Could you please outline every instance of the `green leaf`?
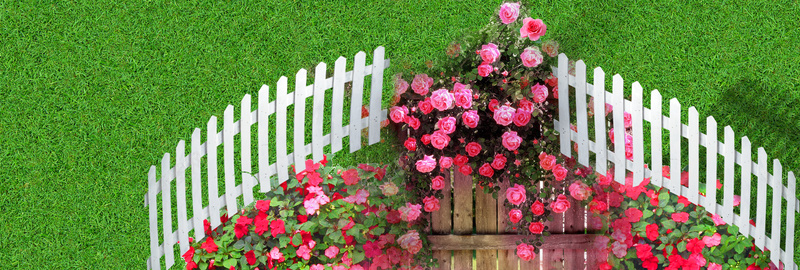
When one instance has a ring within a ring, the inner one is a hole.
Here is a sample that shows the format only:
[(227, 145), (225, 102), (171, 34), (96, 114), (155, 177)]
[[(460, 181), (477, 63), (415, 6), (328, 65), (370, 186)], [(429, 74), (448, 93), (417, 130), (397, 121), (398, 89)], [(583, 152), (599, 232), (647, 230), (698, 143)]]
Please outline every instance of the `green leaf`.
[(235, 242), (233, 246), (234, 249), (239, 250), (243, 250), (245, 246), (245, 242), (242, 240), (238, 240), (240, 241)]
[(664, 207), (669, 203), (669, 199), (670, 197), (669, 192), (665, 191), (662, 191), (659, 195), (658, 197), (659, 201), (659, 207)]
[(729, 225), (727, 230), (729, 234), (734, 235), (736, 235), (737, 234), (739, 230), (738, 226), (733, 225)]
[(682, 252), (686, 251), (686, 242), (684, 241), (682, 241), (677, 244), (677, 248), (678, 252)]
[(737, 253), (742, 253), (744, 251), (745, 247), (746, 246), (741, 244), (743, 244), (743, 242), (739, 242), (734, 248)]
[(365, 258), (365, 254), (362, 252), (355, 252), (353, 253), (352, 254), (352, 259), (354, 264), (356, 264), (364, 260)]
[(674, 206), (670, 205), (666, 205), (668, 206), (663, 207), (664, 211), (668, 213), (674, 213), (675, 211), (675, 210)]
[(645, 219), (650, 217), (653, 216), (653, 212), (649, 211), (643, 211), (643, 214), (642, 219)]
[(237, 263), (236, 259), (232, 258), (228, 259), (227, 259), (223, 262), (223, 266), (227, 269), (229, 269), (231, 267), (236, 265)]
[(665, 220), (667, 221), (662, 221), (662, 226), (667, 229), (675, 229), (675, 227), (676, 223), (672, 220)]
[(302, 238), (300, 234), (295, 234), (292, 239), (292, 244), (296, 246), (298, 246), (302, 244)]

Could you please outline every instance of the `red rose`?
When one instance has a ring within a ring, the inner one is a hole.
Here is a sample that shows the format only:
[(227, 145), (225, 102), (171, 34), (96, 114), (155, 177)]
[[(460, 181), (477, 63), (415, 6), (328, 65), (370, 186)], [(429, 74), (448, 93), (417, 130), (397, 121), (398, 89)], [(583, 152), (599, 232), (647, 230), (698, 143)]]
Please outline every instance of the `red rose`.
[(559, 164), (557, 164), (553, 169), (552, 171), (554, 175), (556, 180), (559, 181), (563, 180), (566, 176), (568, 172), (567, 169), (566, 169)]
[(427, 212), (433, 212), (439, 210), (440, 207), (439, 200), (434, 197), (430, 196), (429, 197), (425, 197), (423, 200), (424, 206), (424, 210)]
[(547, 155), (542, 159), (540, 154), (540, 164), (542, 168), (543, 169), (548, 171), (553, 169), (555, 167), (556, 163), (556, 157), (552, 155)]
[(467, 127), (472, 128), (476, 128), (479, 122), (480, 118), (477, 112), (477, 110), (468, 110), (470, 111), (465, 111), (462, 115), (462, 121)]
[(494, 170), (489, 163), (484, 163), (478, 170), (479, 174), (483, 176), (491, 178), (493, 176), (494, 172)]
[(447, 169), (448, 169), (452, 166), (453, 162), (453, 159), (449, 157), (442, 157), (440, 160), (439, 164), (442, 169), (442, 170)]
[(675, 222), (682, 223), (687, 221), (689, 216), (688, 213), (682, 212), (678, 213), (673, 213), (671, 216), (671, 217)]
[(418, 106), (420, 110), (422, 113), (427, 115), (429, 113), (434, 109), (432, 105), (431, 100), (430, 98), (427, 98), (423, 101), (419, 102)]
[(567, 197), (563, 194), (562, 194), (558, 196), (556, 201), (551, 205), (553, 212), (558, 213), (564, 213), (570, 207), (570, 203), (567, 199)]
[(505, 156), (501, 154), (496, 154), (491, 164), (492, 167), (497, 170), (501, 170), (505, 167), (507, 160)]
[(469, 160), (468, 161), (468, 157), (459, 154), (458, 153), (454, 159), (454, 164), (458, 166), (462, 166), (466, 164)]
[(416, 146), (417, 141), (413, 138), (409, 138), (405, 141), (404, 145), (407, 149), (409, 151), (415, 151), (417, 147)]
[(529, 226), (529, 231), (534, 234), (541, 234), (544, 228), (544, 226), (542, 222), (532, 222)]
[(542, 202), (538, 200), (536, 200), (531, 206), (531, 211), (534, 215), (539, 216), (543, 214), (544, 214), (545, 207), (544, 206)]
[(430, 136), (431, 142), (434, 148), (441, 150), (449, 145), (450, 139), (449, 135), (445, 134), (442, 130), (437, 130)]
[(494, 112), (497, 107), (498, 107), (499, 103), (499, 101), (495, 99), (491, 99), (491, 101), (489, 103), (488, 107), (491, 112)]
[(420, 124), (420, 120), (412, 116), (407, 116), (404, 120), (409, 126), (415, 130), (417, 130), (419, 127), (421, 123)]
[(629, 208), (624, 211), (624, 212), (629, 222), (638, 222), (642, 216), (642, 211), (638, 209), (634, 208)]
[(470, 157), (473, 157), (479, 154), (482, 148), (481, 145), (475, 142), (469, 142), (465, 147), (465, 149), (467, 153)]
[(392, 210), (387, 214), (386, 219), (388, 223), (393, 224), (399, 223), (401, 220), (401, 214), (400, 212), (396, 210)]
[(353, 185), (357, 184), (360, 179), (359, 180), (358, 171), (355, 169), (350, 169), (348, 170), (347, 170), (342, 173), (342, 177), (344, 180), (344, 184), (347, 185)]
[(527, 100), (528, 99), (524, 99), (519, 101), (519, 106), (518, 104), (519, 109), (521, 109), (529, 112), (533, 112), (534, 107), (534, 103)]
[(429, 134), (424, 134), (423, 136), (422, 134), (420, 141), (425, 145), (426, 145), (430, 144), (431, 140), (431, 135)]
[(444, 178), (441, 176), (437, 176), (432, 179), (431, 188), (434, 190), (439, 190), (443, 189), (445, 185), (444, 182)]
[(646, 234), (647, 238), (651, 241), (655, 241), (659, 236), (658, 224), (650, 224), (646, 226)]
[(468, 165), (464, 165), (459, 167), (459, 172), (460, 172), (465, 175), (469, 175), (471, 174), (473, 169)]
[(513, 117), (513, 123), (517, 126), (521, 127), (524, 126), (530, 121), (531, 117), (531, 112), (520, 108), (515, 113)]
[(509, 211), (509, 218), (512, 223), (517, 223), (521, 220), (523, 216), (521, 211), (517, 209), (513, 209)]

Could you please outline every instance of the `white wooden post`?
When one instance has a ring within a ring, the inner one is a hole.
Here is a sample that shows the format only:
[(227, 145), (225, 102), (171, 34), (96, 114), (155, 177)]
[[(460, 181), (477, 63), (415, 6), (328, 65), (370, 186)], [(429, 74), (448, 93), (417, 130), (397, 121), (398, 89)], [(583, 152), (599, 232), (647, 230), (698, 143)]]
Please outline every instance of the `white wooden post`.
[(171, 198), (170, 180), (169, 176), (171, 175), (170, 170), (170, 153), (165, 153), (162, 159), (161, 166), (162, 208), (162, 212), (163, 244), (163, 251), (165, 256), (166, 268), (170, 268), (174, 264), (173, 245), (172, 233)]
[(662, 141), (662, 131), (663, 127), (662, 122), (662, 95), (656, 90), (652, 90), (651, 95), (650, 115), (651, 121), (651, 156), (652, 160), (651, 183), (658, 187), (663, 187), (662, 179), (663, 175), (662, 166), (663, 168), (662, 159), (662, 150), (663, 146)]
[(774, 262), (778, 262), (781, 254), (780, 241), (781, 243), (781, 227), (782, 198), (783, 191), (782, 176), (782, 167), (780, 161), (774, 158), (773, 163), (773, 175), (772, 182), (773, 192), (772, 215), (772, 219), (771, 244), (769, 248), (771, 252), (770, 259)]
[(151, 250), (148, 268), (153, 269), (160, 269), (160, 257), (158, 253), (159, 245), (158, 234), (157, 213), (156, 184), (157, 186), (156, 170), (156, 166), (151, 166), (148, 175), (148, 188), (149, 192), (148, 197), (149, 216), (150, 238), (150, 250)]
[(676, 98), (670, 99), (670, 179), (666, 185), (670, 192), (676, 195), (681, 195), (681, 188), (682, 190), (681, 179), (681, 132), (682, 125), (681, 118), (681, 105)]
[(717, 204), (716, 200), (717, 188), (717, 167), (718, 147), (717, 124), (713, 117), (709, 116), (706, 121), (707, 125), (706, 132), (706, 166), (706, 195), (703, 205), (708, 212), (713, 213), (717, 213), (716, 208)]
[(689, 194), (686, 194), (687, 199), (694, 204), (699, 204), (699, 186), (698, 182), (699, 178), (699, 124), (699, 116), (695, 107), (689, 107), (689, 121), (688, 136), (689, 140), (688, 144), (689, 150), (689, 156), (688, 160), (689, 168)]
[(723, 185), (724, 193), (724, 205), (721, 215), (724, 221), (729, 224), (733, 224), (734, 210), (733, 200), (735, 183), (734, 182), (734, 173), (736, 156), (736, 152), (734, 142), (734, 132), (730, 126), (724, 126), (724, 137), (725, 142), (724, 147), (724, 181)]
[(207, 125), (207, 144), (206, 142), (207, 150), (207, 171), (208, 181), (209, 221), (211, 227), (218, 227), (221, 223), (219, 219), (220, 215), (219, 213), (220, 207), (218, 188), (217, 157), (217, 146), (219, 145), (217, 135), (217, 120), (216, 116), (211, 116)]
[(741, 218), (739, 223), (737, 225), (741, 234), (747, 237), (751, 236), (749, 220), (751, 219), (750, 216), (751, 174), (752, 170), (751, 143), (747, 137), (743, 137), (741, 143), (742, 151), (742, 162), (740, 192), (741, 196), (740, 207), (740, 214)]
[(567, 157), (571, 157), (571, 151), (570, 144), (571, 140), (570, 129), (570, 122), (571, 124), (569, 109), (569, 88), (568, 59), (565, 54), (561, 53), (558, 57), (558, 61), (559, 65), (558, 70), (558, 74), (559, 114), (559, 118), (560, 126), (558, 131), (560, 135), (560, 143), (561, 153)]
[(326, 74), (327, 68), (326, 64), (324, 62), (317, 64), (315, 71), (315, 76), (313, 97), (313, 109), (312, 132), (312, 158), (315, 163), (321, 161), (323, 158), (323, 150), (324, 146), (323, 137), (323, 127), (325, 103), (325, 92), (328, 88), (325, 83), (326, 79)]
[(796, 185), (796, 180), (793, 172), (790, 171), (787, 178), (788, 188), (787, 208), (786, 235), (785, 240), (786, 238), (783, 260), (785, 265), (785, 269), (796, 269), (794, 262), (794, 242), (795, 226), (796, 204), (795, 205), (796, 197)]
[(251, 160), (251, 137), (250, 133), (252, 122), (251, 118), (252, 114), (251, 107), (251, 96), (247, 93), (241, 101), (240, 118), (240, 146), (241, 162), (240, 164), (242, 173), (241, 174), (241, 184), (243, 200), (243, 205), (246, 206), (251, 204), (254, 200), (253, 193), (254, 182), (251, 173), (252, 173)]
[(340, 56), (335, 62), (333, 82), (332, 114), (331, 117), (331, 153), (334, 154), (342, 149), (343, 129), (343, 123), (342, 119), (343, 109), (344, 85), (346, 81), (345, 76), (346, 58)]
[[(758, 167), (756, 172), (757, 176), (757, 202), (756, 209), (757, 207), (756, 220), (756, 232), (754, 233), (755, 243), (758, 247), (765, 247), (766, 225), (767, 184), (769, 180), (768, 178), (769, 174), (767, 170), (767, 156), (763, 147), (759, 147), (757, 151), (758, 153)], [(741, 194), (743, 198), (746, 194)]]
[(355, 59), (353, 73), (353, 79), (350, 112), (349, 131), (349, 136), (350, 154), (361, 149), (361, 131), (363, 127), (361, 125), (361, 119), (364, 81), (365, 59), (366, 55), (362, 50), (356, 54)]
[(287, 146), (288, 142), (286, 133), (287, 117), (286, 111), (288, 106), (287, 95), (287, 83), (288, 79), (283, 75), (277, 82), (277, 89), (276, 110), (277, 114), (276, 119), (276, 149), (277, 151), (276, 164), (278, 175), (279, 184), (289, 179), (288, 171), (289, 163), (287, 157)]
[(227, 208), (227, 215), (232, 218), (237, 213), (237, 198), (235, 189), (236, 187), (234, 165), (234, 151), (233, 128), (234, 130), (233, 121), (233, 106), (229, 104), (224, 112), (223, 135), (223, 150), (225, 186), (225, 201)]
[(269, 158), (269, 117), (267, 112), (269, 105), (268, 101), (269, 95), (269, 88), (267, 85), (263, 85), (260, 90), (258, 96), (258, 148), (259, 172), (260, 192), (265, 193), (271, 190), (271, 185), (269, 175), (273, 175), (270, 169)]
[(605, 73), (600, 67), (594, 68), (594, 100), (593, 102), (595, 114), (595, 142), (596, 164), (595, 166), (597, 171), (605, 175), (607, 171), (607, 148), (605, 110), (606, 99), (605, 98), (606, 93), (605, 88)]
[(294, 133), (293, 138), (294, 144), (293, 151), (294, 155), (295, 173), (299, 173), (305, 170), (306, 153), (305, 152), (305, 104), (307, 85), (307, 71), (304, 69), (300, 69), (297, 73), (295, 79), (294, 106), (294, 115), (293, 119), (294, 127)]
[(625, 154), (625, 139), (626, 137), (624, 121), (624, 105), (623, 88), (624, 86), (622, 77), (618, 74), (614, 74), (613, 79), (612, 90), (613, 88), (612, 99), (613, 108), (612, 112), (613, 116), (614, 142), (615, 155), (614, 159), (615, 173), (615, 180), (621, 184), (625, 184), (626, 168), (627, 160)]
[[(577, 129), (578, 136), (577, 140), (578, 148), (577, 158), (578, 163), (584, 166), (589, 166), (589, 150), (588, 127), (587, 113), (586, 104), (587, 104), (586, 97), (586, 90), (587, 86), (586, 77), (586, 67), (583, 60), (576, 61), (576, 107)], [(569, 121), (565, 124), (569, 125)]]
[(189, 248), (188, 233), (186, 198), (185, 172), (186, 168), (185, 163), (185, 140), (180, 140), (176, 148), (176, 161), (175, 165), (176, 177), (176, 194), (177, 202), (178, 234), (180, 253), (181, 254), (185, 253)]
[(633, 186), (638, 186), (644, 179), (644, 147), (643, 143), (644, 139), (643, 128), (643, 90), (639, 82), (634, 82), (632, 85), (632, 109), (631, 111), (633, 147), (633, 157), (634, 167), (632, 168), (633, 176)]
[(370, 102), (369, 117), (369, 138), (368, 143), (371, 145), (380, 142), (380, 130), (381, 108), (382, 91), (383, 85), (384, 61), (384, 55), (385, 51), (384, 47), (380, 46), (373, 51), (373, 61), (372, 66)]
[(193, 213), (194, 217), (192, 218), (193, 222), (194, 237), (198, 242), (205, 237), (205, 231), (204, 233), (202, 218), (199, 218), (203, 215), (202, 210), (203, 210), (202, 189), (201, 166), (201, 131), (199, 128), (195, 128), (191, 138), (191, 163), (192, 185), (192, 197)]

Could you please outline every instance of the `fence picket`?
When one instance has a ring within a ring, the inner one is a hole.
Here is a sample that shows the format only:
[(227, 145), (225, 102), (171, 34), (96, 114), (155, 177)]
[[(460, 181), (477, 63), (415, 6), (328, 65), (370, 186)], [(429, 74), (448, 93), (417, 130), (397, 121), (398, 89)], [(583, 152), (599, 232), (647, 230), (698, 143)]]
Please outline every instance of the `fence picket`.
[(625, 184), (626, 168), (625, 145), (625, 139), (626, 137), (623, 111), (624, 113), (623, 80), (619, 74), (615, 74), (613, 77), (612, 109), (613, 119), (613, 135), (614, 151), (615, 181), (621, 184)]
[(651, 126), (651, 156), (652, 160), (651, 183), (658, 187), (663, 187), (662, 179), (663, 175), (662, 166), (662, 132), (663, 128), (662, 121), (662, 99), (661, 95), (656, 89), (651, 92), (650, 118)]
[(707, 171), (706, 180), (706, 194), (703, 206), (704, 206), (709, 213), (717, 213), (716, 208), (717, 204), (716, 200), (717, 188), (717, 167), (718, 147), (717, 124), (714, 117), (709, 116), (706, 120), (707, 125), (706, 132), (706, 173)]
[[(431, 216), (431, 225), (432, 229), (435, 234), (450, 234), (452, 227), (451, 206), (451, 192), (452, 174), (450, 170), (445, 170), (441, 172), (444, 179), (444, 187), (442, 190), (443, 197), (440, 201), (440, 210), (432, 213)], [(433, 257), (439, 262), (439, 267), (434, 269), (450, 270), (452, 252), (448, 250), (437, 250), (433, 252)]]
[[(462, 174), (459, 170), (454, 171), (453, 199), (454, 204), (453, 215), (453, 234), (462, 235), (472, 234), (473, 228), (473, 181), (471, 176)], [(455, 250), (454, 255), (453, 262), (455, 269), (472, 269), (473, 250)]]
[(773, 177), (771, 182), (773, 189), (772, 218), (771, 244), (768, 250), (771, 250), (771, 255), (770, 259), (774, 262), (778, 261), (780, 257), (781, 228), (782, 196), (783, 191), (782, 176), (782, 167), (780, 161), (773, 159)]
[[(506, 208), (504, 203), (505, 201), (504, 196), (509, 186), (509, 181), (508, 177), (503, 177), (499, 185), (500, 189), (498, 192), (497, 207), (497, 212), (496, 210), (498, 225), (498, 233), (512, 233), (514, 232), (509, 225), (508, 213), (510, 210)], [(519, 268), (518, 263), (518, 256), (516, 255), (514, 250), (498, 250), (498, 270), (516, 270)]]
[(633, 145), (633, 155), (634, 167), (632, 168), (633, 174), (633, 185), (637, 186), (644, 180), (644, 148), (643, 141), (644, 143), (643, 127), (643, 90), (639, 82), (634, 82), (632, 85), (632, 110), (631, 112)]
[(346, 58), (340, 56), (335, 62), (333, 82), (332, 114), (331, 117), (331, 153), (334, 154), (342, 149), (343, 130), (342, 115), (344, 111), (343, 108), (344, 86), (346, 81), (345, 76)]
[(797, 269), (794, 264), (789, 262), (794, 262), (795, 217), (796, 213), (796, 206), (794, 202), (796, 194), (796, 180), (793, 172), (789, 171), (787, 179), (789, 199), (787, 197), (787, 212), (785, 246), (784, 248), (783, 261), (785, 265), (785, 269)]
[(752, 163), (753, 165), (751, 154), (751, 143), (747, 137), (743, 137), (741, 145), (742, 149), (742, 163), (741, 172), (741, 177), (740, 192), (741, 196), (740, 207), (740, 219), (738, 224), (736, 224), (740, 229), (741, 234), (747, 237), (751, 236), (749, 220), (750, 220), (750, 207), (751, 181)]
[(586, 66), (583, 60), (576, 61), (576, 95), (577, 127), (578, 138), (577, 142), (578, 146), (578, 162), (582, 165), (589, 166), (589, 145), (586, 100), (586, 90), (587, 86), (586, 77)]
[(677, 99), (674, 98), (670, 100), (670, 170), (670, 180), (668, 180), (667, 187), (674, 195), (681, 195), (681, 155), (680, 151), (681, 143), (681, 129), (682, 125), (681, 120), (681, 106)]
[[(158, 253), (159, 243), (158, 236), (157, 211), (157, 201), (155, 192), (150, 192), (148, 196), (149, 217), (150, 237), (150, 250), (151, 248), (150, 259), (148, 262), (148, 269), (160, 269), (160, 257)], [(156, 171), (156, 167), (151, 165), (148, 175), (148, 190), (154, 191), (157, 184)]]
[(176, 175), (176, 191), (177, 205), (178, 231), (180, 254), (184, 253), (189, 249), (187, 216), (186, 209), (186, 196), (185, 173), (186, 168), (185, 163), (185, 140), (180, 140), (176, 148), (176, 163), (175, 167)]
[[(755, 240), (754, 243), (759, 247), (765, 247), (766, 225), (767, 184), (769, 180), (768, 178), (769, 174), (767, 170), (767, 156), (763, 147), (759, 147), (757, 151), (758, 155), (758, 167), (756, 172), (757, 178), (757, 202), (756, 223), (754, 236)], [(745, 197), (744, 192), (742, 197)]]
[(217, 158), (217, 146), (219, 145), (217, 136), (217, 119), (215, 116), (211, 116), (207, 125), (207, 142), (206, 144), (208, 179), (209, 220), (212, 227), (217, 227), (221, 223), (217, 217), (220, 216), (219, 211), (220, 205), (218, 191)]
[(268, 101), (269, 97), (269, 88), (267, 85), (263, 85), (259, 91), (258, 98), (258, 107), (259, 105), (258, 114), (258, 150), (259, 168), (258, 179), (260, 183), (260, 192), (266, 192), (271, 190), (271, 184), (268, 175), (273, 175), (270, 171), (269, 158), (269, 119), (267, 111), (269, 105)]
[(174, 263), (174, 256), (172, 251), (174, 245), (172, 237), (172, 220), (170, 182), (171, 182), (167, 175), (170, 175), (170, 153), (165, 153), (162, 159), (161, 164), (162, 205), (162, 227), (164, 232), (163, 235), (163, 248), (166, 264), (166, 268), (169, 269)]
[(381, 105), (383, 82), (384, 58), (385, 50), (383, 46), (378, 46), (373, 53), (373, 59), (371, 81), (371, 85), (369, 117), (369, 137), (368, 144), (370, 145), (380, 142)]
[(254, 182), (251, 175), (252, 171), (251, 160), (251, 137), (250, 132), (252, 123), (251, 98), (250, 94), (246, 94), (241, 103), (240, 118), (240, 126), (241, 162), (240, 164), (242, 172), (241, 176), (243, 203), (244, 206), (250, 205), (254, 201), (253, 192)]
[(349, 135), (350, 153), (360, 150), (361, 146), (361, 132), (362, 126), (361, 119), (362, 112), (364, 79), (365, 59), (366, 55), (362, 50), (355, 55), (351, 101), (349, 126), (350, 130)]
[(233, 129), (234, 129), (233, 122), (233, 106), (229, 104), (224, 112), (223, 135), (223, 151), (225, 186), (225, 202), (228, 216), (231, 217), (237, 212), (236, 191), (236, 182), (234, 171), (234, 152)]
[(294, 114), (293, 118), (294, 128), (294, 133), (293, 138), (294, 144), (293, 151), (294, 155), (295, 171), (297, 173), (305, 170), (305, 162), (306, 158), (305, 147), (305, 105), (307, 86), (307, 70), (301, 68), (297, 73), (295, 79), (294, 106)]
[[(475, 229), (478, 234), (497, 234), (497, 212), (496, 214), (498, 200), (493, 198), (491, 193), (486, 193), (482, 190), (485, 188), (476, 185), (475, 192)], [(477, 250), (475, 255), (476, 259), (475, 264), (478, 269), (496, 269), (497, 259), (497, 250)], [(502, 196), (498, 196), (498, 199), (502, 199)]]
[(558, 61), (559, 65), (558, 70), (558, 75), (559, 113), (559, 119), (560, 125), (558, 131), (560, 135), (560, 143), (561, 153), (567, 157), (571, 157), (570, 140), (570, 123), (571, 123), (569, 111), (569, 88), (568, 59), (564, 53), (558, 55)]
[(194, 232), (194, 238), (199, 240), (205, 238), (205, 232), (201, 229), (203, 225), (201, 216), (203, 216), (202, 193), (201, 163), (200, 146), (200, 135), (201, 131), (196, 127), (191, 137), (191, 163), (192, 185), (192, 193), (193, 219), (192, 217)]
[(287, 86), (288, 78), (284, 76), (281, 76), (277, 83), (276, 110), (276, 142), (284, 142), (282, 143), (276, 143), (276, 161), (278, 178), (279, 184), (289, 179), (288, 172), (289, 163), (287, 157), (287, 126), (287, 109), (288, 105), (287, 96)]
[(312, 158), (315, 163), (321, 161), (323, 158), (323, 150), (324, 146), (323, 137), (323, 127), (325, 103), (325, 92), (328, 88), (325, 84), (326, 78), (327, 66), (323, 61), (316, 66), (315, 73), (313, 100), (312, 141)]
[(721, 215), (724, 221), (729, 224), (733, 224), (734, 211), (733, 198), (734, 194), (735, 158), (736, 152), (734, 144), (734, 132), (730, 126), (724, 126), (724, 137), (725, 142), (724, 147), (724, 181), (723, 185), (724, 195), (724, 206)]
[(684, 195), (689, 201), (695, 204), (699, 204), (699, 190), (698, 186), (699, 170), (699, 118), (698, 113), (695, 107), (689, 107), (689, 125), (688, 132), (689, 142), (688, 140), (689, 154), (688, 162), (689, 168), (689, 194)]
[(601, 172), (602, 174), (606, 174), (607, 168), (607, 145), (606, 132), (607, 132), (605, 116), (606, 115), (605, 108), (606, 101), (605, 97), (606, 93), (605, 88), (605, 73), (600, 67), (594, 68), (594, 87), (593, 85), (594, 93), (593, 102), (595, 117), (594, 115), (595, 123), (595, 152), (596, 162), (595, 166), (597, 171)]

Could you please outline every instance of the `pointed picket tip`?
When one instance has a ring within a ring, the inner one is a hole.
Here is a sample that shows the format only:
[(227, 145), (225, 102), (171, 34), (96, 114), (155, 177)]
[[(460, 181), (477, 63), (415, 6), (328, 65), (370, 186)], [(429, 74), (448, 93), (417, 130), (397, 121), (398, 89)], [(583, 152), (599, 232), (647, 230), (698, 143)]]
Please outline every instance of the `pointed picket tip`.
[(360, 51), (354, 56), (358, 58), (359, 57), (366, 57), (366, 53), (364, 51)]
[(378, 46), (373, 52), (373, 54), (384, 54), (385, 52), (385, 48), (382, 46)]
[(698, 112), (694, 106), (690, 106), (688, 110), (690, 114), (698, 114)]
[(717, 123), (714, 117), (712, 116), (708, 116), (706, 120), (707, 123), (709, 124), (713, 123), (713, 124), (715, 127)]
[(636, 81), (632, 83), (632, 86), (634, 89), (639, 88), (637, 89), (642, 89), (642, 88), (641, 84), (637, 81)]
[(242, 104), (243, 103), (247, 101), (251, 100), (251, 95), (249, 94), (245, 94), (245, 95), (242, 100)]
[(653, 96), (657, 96), (656, 95), (660, 97), (661, 96), (660, 92), (656, 89), (655, 89), (651, 91), (651, 95)]
[(623, 81), (623, 79), (621, 75), (620, 74), (617, 74), (613, 75), (613, 80), (616, 81)]
[(597, 67), (593, 70), (594, 74), (598, 74), (605, 75), (605, 74), (604, 70), (600, 67)]
[(732, 137), (734, 133), (732, 128), (730, 128), (732, 127), (728, 125), (724, 127), (724, 131), (726, 135), (727, 134), (730, 133)]
[(267, 84), (263, 84), (259, 90), (259, 94), (260, 94), (264, 91), (268, 91), (269, 87)]

